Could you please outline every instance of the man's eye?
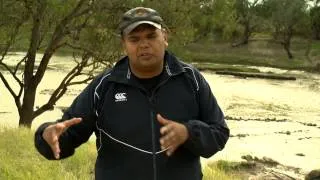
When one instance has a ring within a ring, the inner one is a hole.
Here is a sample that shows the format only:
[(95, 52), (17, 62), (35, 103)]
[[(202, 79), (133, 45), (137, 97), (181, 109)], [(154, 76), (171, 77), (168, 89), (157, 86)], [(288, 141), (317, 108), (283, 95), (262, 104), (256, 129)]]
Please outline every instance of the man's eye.
[(129, 41), (132, 42), (138, 42), (140, 40), (137, 38), (129, 38)]
[(154, 35), (149, 35), (148, 37), (149, 39), (153, 39), (157, 37), (157, 36), (153, 34)]

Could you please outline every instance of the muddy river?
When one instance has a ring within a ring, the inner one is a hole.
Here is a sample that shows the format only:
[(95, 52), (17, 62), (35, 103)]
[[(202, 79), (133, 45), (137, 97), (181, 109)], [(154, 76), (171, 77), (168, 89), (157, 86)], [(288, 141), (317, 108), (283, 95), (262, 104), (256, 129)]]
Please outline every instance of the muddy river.
[[(298, 71), (288, 71), (270, 68), (259, 68), (261, 71), (281, 73), (288, 73), (297, 77), (297, 81), (288, 81), (250, 78), (245, 79), (231, 76), (219, 75), (208, 72), (203, 73), (226, 116), (227, 122), (231, 130), (231, 136), (224, 150), (218, 153), (210, 159), (203, 159), (204, 162), (221, 159), (235, 161), (242, 161), (241, 156), (246, 155), (252, 155), (260, 158), (265, 157), (271, 158), (282, 164), (300, 168), (305, 171), (318, 168), (320, 167), (320, 75)], [(55, 57), (51, 65), (53, 70), (47, 71), (37, 93), (36, 107), (47, 101), (51, 92), (65, 75), (64, 67), (72, 64), (71, 60), (66, 60), (66, 57)], [(18, 115), (12, 98), (2, 82), (0, 82), (0, 126), (18, 127)], [(62, 113), (60, 107), (65, 107), (69, 105), (75, 97), (84, 87), (84, 85), (78, 85), (70, 88), (67, 93), (57, 104), (55, 110), (46, 112), (37, 118), (34, 122), (32, 128), (38, 127), (40, 123), (54, 120), (60, 117)], [(13, 64), (19, 54), (9, 60)]]

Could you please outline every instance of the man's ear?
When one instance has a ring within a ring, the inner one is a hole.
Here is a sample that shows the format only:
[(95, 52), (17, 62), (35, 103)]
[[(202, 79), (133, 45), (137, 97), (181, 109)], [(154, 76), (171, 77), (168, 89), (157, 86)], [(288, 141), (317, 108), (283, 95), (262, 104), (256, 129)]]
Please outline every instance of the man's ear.
[(162, 31), (165, 43), (165, 46), (168, 47), (168, 34), (166, 30), (164, 29), (162, 29)]

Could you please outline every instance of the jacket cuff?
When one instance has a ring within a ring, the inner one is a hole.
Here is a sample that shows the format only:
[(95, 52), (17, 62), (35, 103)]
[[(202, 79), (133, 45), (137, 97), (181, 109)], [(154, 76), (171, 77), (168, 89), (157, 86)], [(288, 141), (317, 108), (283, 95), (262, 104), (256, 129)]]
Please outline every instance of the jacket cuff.
[(47, 143), (43, 137), (43, 133), (46, 128), (50, 125), (54, 124), (56, 122), (49, 122), (41, 125), (37, 130), (35, 134), (34, 140), (35, 146), (39, 153), (49, 160), (55, 160), (55, 158), (51, 148), (48, 143)]
[(195, 147), (196, 147), (196, 143), (197, 139), (199, 139), (200, 134), (199, 132), (199, 128), (197, 126), (193, 125), (192, 125), (189, 123), (184, 123), (185, 127), (186, 126), (188, 133), (188, 138), (184, 144), (182, 145), (193, 152)]

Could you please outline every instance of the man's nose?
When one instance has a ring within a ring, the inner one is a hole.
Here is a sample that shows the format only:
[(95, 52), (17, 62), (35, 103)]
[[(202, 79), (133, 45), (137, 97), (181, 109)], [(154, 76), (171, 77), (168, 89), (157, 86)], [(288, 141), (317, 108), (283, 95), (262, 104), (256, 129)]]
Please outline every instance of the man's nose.
[(150, 46), (148, 39), (141, 39), (140, 43), (139, 44), (140, 47), (142, 48), (146, 48)]

